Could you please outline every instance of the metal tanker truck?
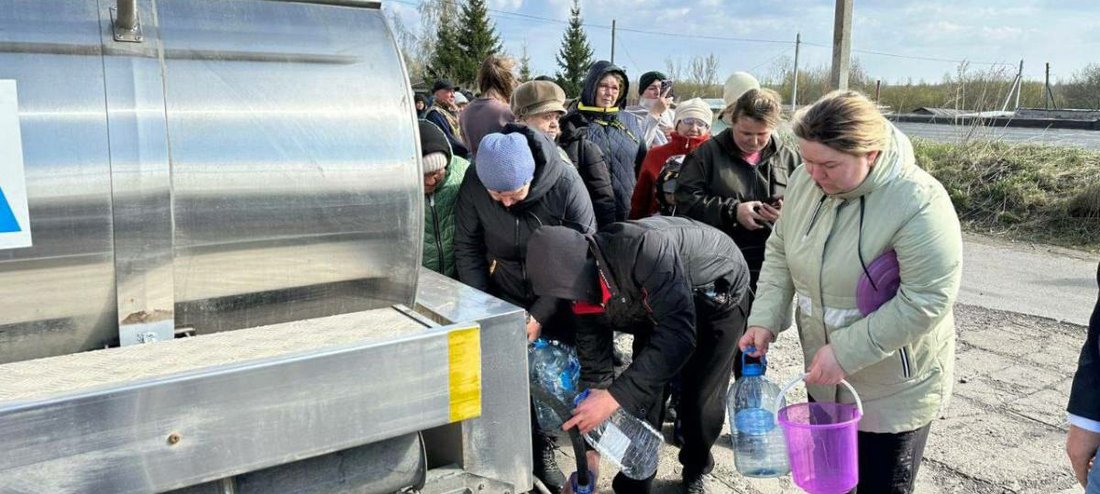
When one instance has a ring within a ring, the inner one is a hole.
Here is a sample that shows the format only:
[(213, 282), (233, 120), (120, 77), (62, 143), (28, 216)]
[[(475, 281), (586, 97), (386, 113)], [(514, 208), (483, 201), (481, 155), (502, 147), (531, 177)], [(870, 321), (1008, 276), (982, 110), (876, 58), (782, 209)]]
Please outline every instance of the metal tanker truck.
[(532, 487), (523, 311), (419, 267), (423, 211), (417, 128), (407, 74), (377, 2), (355, 0), (9, 0), (0, 7), (0, 493), (47, 493), (522, 492)]

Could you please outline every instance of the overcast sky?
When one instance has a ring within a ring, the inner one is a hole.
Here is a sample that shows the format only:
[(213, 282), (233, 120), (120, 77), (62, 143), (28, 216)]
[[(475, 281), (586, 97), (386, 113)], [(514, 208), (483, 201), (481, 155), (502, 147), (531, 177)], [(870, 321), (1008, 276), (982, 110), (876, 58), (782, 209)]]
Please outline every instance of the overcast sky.
[[(945, 73), (954, 73), (960, 60), (971, 61), (971, 70), (1003, 70), (1015, 73), (1019, 60), (1024, 59), (1024, 78), (1042, 81), (1045, 62), (1051, 62), (1051, 79), (1067, 78), (1090, 62), (1100, 63), (1100, 0), (855, 0), (852, 53), (871, 76), (889, 82), (940, 81)], [(596, 58), (610, 58), (612, 18), (618, 22), (615, 63), (625, 65), (631, 78), (651, 69), (664, 70), (666, 58), (686, 60), (697, 55), (715, 54), (719, 58), (721, 79), (734, 70), (748, 70), (763, 79), (785, 58), (793, 60), (795, 34), (801, 32), (804, 43), (799, 60), (802, 67), (827, 66), (831, 57), (834, 0), (581, 0), (582, 17)], [(491, 15), (507, 52), (519, 56), (526, 44), (535, 74), (552, 74), (557, 69), (554, 57), (566, 26), (571, 0), (488, 0)], [(415, 6), (416, 0), (382, 2), (409, 26), (420, 26)]]

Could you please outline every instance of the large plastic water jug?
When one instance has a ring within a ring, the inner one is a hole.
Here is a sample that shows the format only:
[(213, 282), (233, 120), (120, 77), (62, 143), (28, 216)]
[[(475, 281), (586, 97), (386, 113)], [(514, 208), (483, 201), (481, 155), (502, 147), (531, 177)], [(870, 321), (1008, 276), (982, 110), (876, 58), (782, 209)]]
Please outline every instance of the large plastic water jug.
[(756, 362), (747, 362), (746, 355), (756, 350), (750, 346), (742, 356), (742, 376), (731, 387), (727, 401), (736, 470), (741, 474), (748, 477), (763, 478), (785, 476), (790, 470), (783, 429), (775, 421), (777, 409), (783, 405), (779, 386), (765, 377), (766, 367), (766, 357)]
[[(600, 453), (601, 457), (609, 460), (620, 468), (620, 472), (632, 479), (643, 480), (655, 475), (657, 467), (659, 446), (662, 442), (662, 436), (650, 424), (620, 408), (614, 412), (608, 420), (585, 435), (587, 442)], [(587, 389), (576, 398), (577, 405), (589, 395)]]
[(544, 339), (539, 339), (529, 346), (528, 354), (531, 391), (539, 428), (545, 433), (559, 435), (563, 433), (561, 429), (564, 422), (570, 418), (573, 403), (579, 392), (578, 385), (580, 366), (575, 350), (565, 344)]

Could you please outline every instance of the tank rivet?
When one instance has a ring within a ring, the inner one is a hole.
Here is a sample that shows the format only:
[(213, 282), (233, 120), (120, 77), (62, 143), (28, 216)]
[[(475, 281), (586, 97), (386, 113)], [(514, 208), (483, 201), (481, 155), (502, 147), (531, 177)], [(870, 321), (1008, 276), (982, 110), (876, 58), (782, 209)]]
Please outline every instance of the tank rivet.
[(182, 438), (180, 434), (176, 432), (170, 433), (167, 438), (168, 445), (175, 445), (180, 442)]

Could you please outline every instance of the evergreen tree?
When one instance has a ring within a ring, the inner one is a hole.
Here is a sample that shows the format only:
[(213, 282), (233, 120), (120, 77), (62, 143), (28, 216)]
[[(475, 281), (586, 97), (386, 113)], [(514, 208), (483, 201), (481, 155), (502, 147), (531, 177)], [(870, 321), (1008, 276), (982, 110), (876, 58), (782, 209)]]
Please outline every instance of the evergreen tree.
[(465, 86), (473, 86), (479, 66), (488, 57), (502, 52), (501, 41), (489, 16), (485, 0), (469, 0), (462, 8), (457, 30), (458, 38), (455, 46), (460, 62), (456, 68), (455, 78)]
[[(425, 81), (430, 84), (433, 80), (442, 79), (455, 80), (458, 74), (458, 67), (460, 63), (459, 51), (457, 44), (459, 34), (457, 26), (458, 10), (453, 0), (428, 0), (421, 4), (420, 11), (424, 25), (421, 37), (423, 45), (422, 49), (429, 54), (424, 72), (431, 80)], [(434, 40), (428, 33), (433, 31), (435, 32)]]
[(526, 82), (531, 80), (532, 76), (530, 62), (530, 55), (529, 57), (526, 41), (523, 45), (523, 53), (520, 64), (519, 78), (521, 82)]
[(561, 48), (555, 59), (561, 70), (556, 73), (557, 81), (568, 97), (578, 97), (582, 89), (582, 84), (588, 68), (592, 62), (593, 52), (587, 40), (580, 15), (579, 0), (574, 0), (569, 25), (563, 36)]

